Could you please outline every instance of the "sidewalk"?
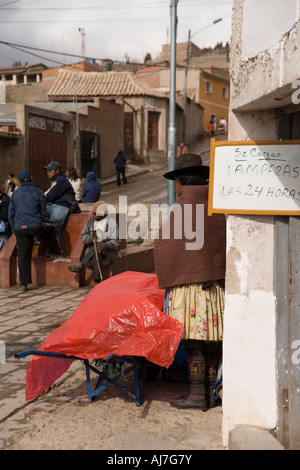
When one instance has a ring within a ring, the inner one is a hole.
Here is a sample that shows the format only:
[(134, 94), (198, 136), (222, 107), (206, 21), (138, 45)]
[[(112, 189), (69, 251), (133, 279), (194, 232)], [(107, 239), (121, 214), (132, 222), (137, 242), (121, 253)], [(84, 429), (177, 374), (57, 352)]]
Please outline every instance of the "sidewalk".
[[(164, 168), (167, 168), (167, 159), (165, 162), (159, 163), (148, 163), (136, 164), (132, 162), (128, 162), (126, 166), (126, 176), (129, 180), (133, 177), (141, 175)], [(210, 165), (210, 144), (211, 138), (209, 137), (202, 138), (204, 139), (193, 141), (188, 147), (188, 152), (193, 153), (200, 154), (204, 165)], [(115, 175), (101, 180), (101, 185), (103, 186), (116, 183), (116, 176)], [(227, 134), (220, 134), (215, 136), (215, 139), (218, 141), (227, 140)]]
[(0, 423), (17, 410), (25, 405), (25, 375), (28, 364), (32, 357), (28, 357), (17, 361), (13, 356), (20, 351), (31, 349), (38, 349), (48, 334), (60, 325), (68, 318), (90, 290), (89, 286), (76, 289), (68, 287), (50, 287), (46, 286), (36, 287), (29, 287), (28, 292), (24, 293), (19, 292), (16, 285), (5, 289), (0, 287), (0, 340), (5, 344), (5, 352), (1, 348), (0, 377)]
[[(134, 177), (146, 174), (153, 170), (158, 169), (163, 167), (163, 165), (157, 164), (143, 164), (139, 165), (131, 163), (127, 163), (126, 168), (126, 176), (127, 180), (129, 180), (133, 177)], [(112, 184), (116, 184), (116, 177), (114, 174), (113, 176), (105, 178), (100, 181), (102, 187), (108, 185)]]

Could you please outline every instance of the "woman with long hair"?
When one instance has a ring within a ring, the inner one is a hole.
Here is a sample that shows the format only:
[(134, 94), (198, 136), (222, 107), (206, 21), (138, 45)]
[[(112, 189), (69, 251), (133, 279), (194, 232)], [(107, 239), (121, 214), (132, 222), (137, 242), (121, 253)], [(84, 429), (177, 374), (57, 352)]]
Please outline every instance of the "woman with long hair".
[(75, 167), (70, 166), (66, 170), (66, 175), (74, 190), (75, 194), (75, 198), (77, 202), (81, 202), (82, 198), (82, 182)]

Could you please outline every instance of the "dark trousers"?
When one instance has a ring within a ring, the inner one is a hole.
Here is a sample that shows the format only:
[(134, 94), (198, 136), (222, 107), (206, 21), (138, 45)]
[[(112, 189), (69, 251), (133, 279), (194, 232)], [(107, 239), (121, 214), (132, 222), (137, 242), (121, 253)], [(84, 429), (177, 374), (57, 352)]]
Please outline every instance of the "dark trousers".
[(31, 274), (31, 264), (33, 244), (35, 237), (45, 237), (49, 250), (49, 254), (60, 254), (60, 250), (58, 242), (54, 225), (49, 225), (28, 229), (16, 229), (14, 232), (17, 241), (18, 257), (19, 280), (21, 284), (26, 285), (32, 283)]
[(97, 259), (98, 258), (100, 270), (102, 266), (106, 266), (111, 265), (113, 259), (117, 256), (117, 252), (112, 250), (104, 250), (100, 255), (98, 252), (96, 256), (95, 248), (91, 247), (84, 256), (81, 261), (84, 266), (92, 270), (94, 279), (97, 282), (99, 282), (101, 278), (101, 275), (99, 271)]
[(102, 262), (101, 257), (101, 255), (95, 253), (94, 250), (90, 250), (82, 259), (82, 264), (87, 268), (91, 269), (93, 272), (94, 281), (99, 282), (101, 277), (99, 270), (96, 256), (98, 256), (99, 265), (101, 266)]
[(119, 169), (121, 168), (116, 168), (117, 176), (117, 185), (120, 186), (121, 184), (121, 176), (122, 174), (122, 178), (123, 184), (127, 184), (127, 180), (125, 174), (125, 168)]

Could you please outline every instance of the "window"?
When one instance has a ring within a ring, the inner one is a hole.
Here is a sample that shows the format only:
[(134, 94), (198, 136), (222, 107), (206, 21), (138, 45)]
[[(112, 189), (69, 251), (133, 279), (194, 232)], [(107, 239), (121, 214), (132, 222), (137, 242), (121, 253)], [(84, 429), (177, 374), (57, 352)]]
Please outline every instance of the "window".
[(222, 98), (224, 99), (228, 99), (228, 88), (226, 87), (222, 87)]
[(212, 82), (208, 81), (206, 81), (206, 87), (205, 92), (209, 94), (212, 94)]

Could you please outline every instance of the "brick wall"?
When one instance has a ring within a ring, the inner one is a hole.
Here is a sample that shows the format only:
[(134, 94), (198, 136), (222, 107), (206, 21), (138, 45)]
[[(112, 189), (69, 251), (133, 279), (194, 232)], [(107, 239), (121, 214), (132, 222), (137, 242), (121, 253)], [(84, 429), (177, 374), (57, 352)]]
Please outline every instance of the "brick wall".
[(25, 158), (24, 159), (25, 153), (24, 137), (22, 135), (17, 139), (13, 138), (1, 137), (0, 135), (0, 156), (1, 154), (0, 163), (0, 187), (2, 188), (5, 181), (9, 172), (13, 172), (17, 177), (20, 172), (24, 170)]
[(28, 83), (30, 84), (14, 85), (6, 85), (6, 103), (15, 103), (32, 104), (37, 101), (48, 101), (47, 90), (42, 83)]

